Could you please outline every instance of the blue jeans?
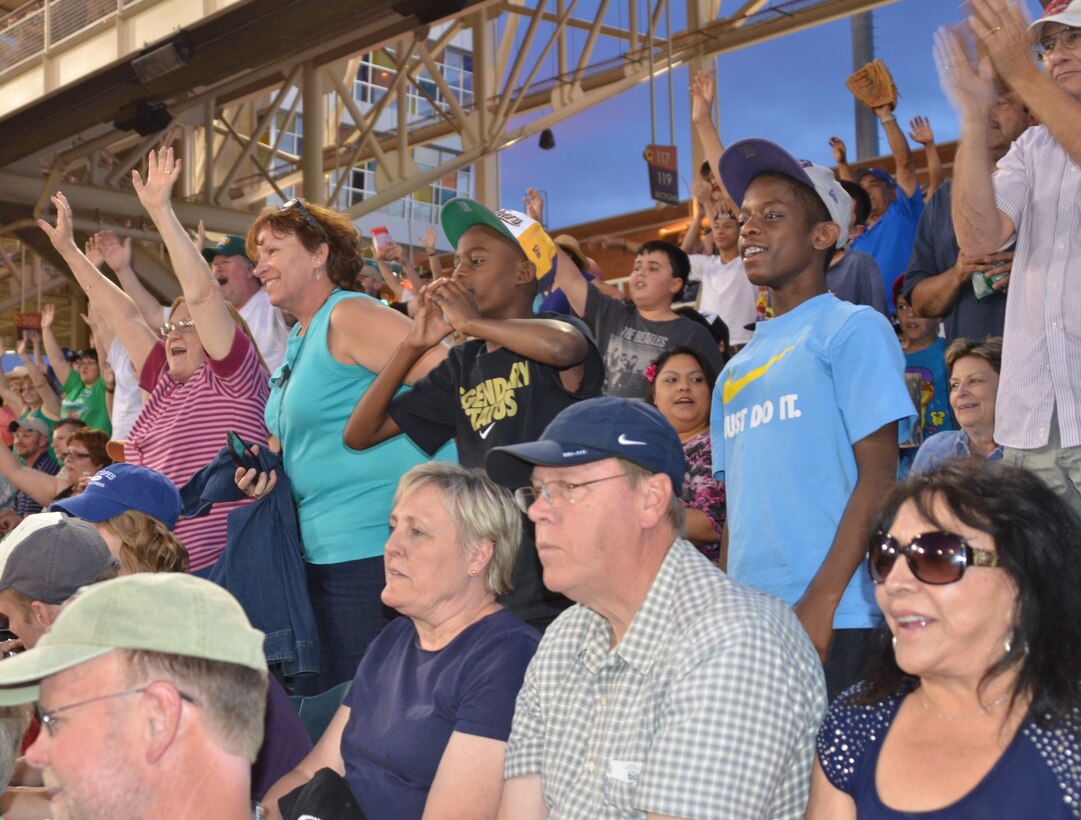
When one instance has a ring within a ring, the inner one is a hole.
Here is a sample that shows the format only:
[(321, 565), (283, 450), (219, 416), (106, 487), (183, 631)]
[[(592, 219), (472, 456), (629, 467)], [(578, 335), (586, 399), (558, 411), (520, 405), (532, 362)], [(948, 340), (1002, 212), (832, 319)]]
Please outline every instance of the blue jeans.
[(307, 585), (322, 648), (322, 674), (298, 676), (294, 682), (295, 694), (314, 695), (354, 678), (357, 667), (367, 647), (395, 614), (383, 606), (380, 596), (385, 583), (384, 560), (380, 557), (330, 564), (306, 564)]

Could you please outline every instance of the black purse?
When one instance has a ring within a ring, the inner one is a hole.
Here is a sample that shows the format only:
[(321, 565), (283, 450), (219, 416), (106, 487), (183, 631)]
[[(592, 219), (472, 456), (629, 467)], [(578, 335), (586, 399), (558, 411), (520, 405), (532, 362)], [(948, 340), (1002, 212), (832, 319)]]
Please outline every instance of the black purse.
[(302, 817), (314, 820), (367, 820), (364, 815), (344, 778), (330, 768), (323, 768), (317, 772), (309, 782), (297, 788), (280, 798), (278, 804), (283, 820), (298, 820)]

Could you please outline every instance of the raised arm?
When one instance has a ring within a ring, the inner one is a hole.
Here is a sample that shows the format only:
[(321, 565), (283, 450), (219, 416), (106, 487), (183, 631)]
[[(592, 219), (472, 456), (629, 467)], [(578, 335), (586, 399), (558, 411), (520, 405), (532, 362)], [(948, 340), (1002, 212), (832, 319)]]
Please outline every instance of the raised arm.
[(837, 176), (839, 180), (854, 182), (851, 168), (847, 161), (847, 151), (846, 144), (838, 136), (831, 136), (829, 142), (837, 168)]
[(65, 385), (72, 370), (71, 365), (65, 358), (61, 347), (58, 342), (52, 329), (55, 318), (55, 305), (47, 303), (42, 307), (41, 322), (41, 330), (45, 351), (61, 385)]
[[(24, 409), (24, 405), (20, 393), (15, 390), (10, 384), (0, 367), (0, 397), (9, 408), (14, 412), (16, 416), (21, 416)], [(0, 336), (0, 357), (7, 349), (7, 340)]]
[(942, 87), (961, 119), (961, 134), (955, 159), (952, 192), (952, 216), (956, 237), (961, 251), (974, 258), (996, 252), (1016, 230), (1012, 220), (997, 208), (992, 180), (994, 166), (989, 144), (988, 115), (996, 97), (991, 61), (985, 57), (977, 69), (970, 61), (967, 51), (953, 30), (943, 27), (935, 33), (935, 61)]
[[(554, 287), (562, 290), (575, 314), (582, 317), (585, 312), (589, 283), (571, 259), (561, 250), (557, 249), (557, 260)], [(525, 198), (526, 212), (538, 222), (542, 222), (543, 210), (543, 198), (537, 189), (528, 187)]]
[(924, 146), (929, 178), (929, 185), (925, 195), (926, 200), (941, 186), (945, 178), (942, 160), (937, 148), (929, 120), (921, 114), (909, 121), (910, 129), (909, 135), (911, 139)]
[(903, 132), (897, 122), (893, 107), (888, 104), (871, 109), (883, 126), (896, 165), (895, 178), (899, 187), (907, 197), (911, 197), (918, 187), (918, 179), (911, 149)]
[(132, 267), (132, 239), (128, 237), (121, 241), (117, 235), (110, 231), (103, 231), (96, 234), (94, 238), (98, 252), (102, 255), (104, 261), (115, 273), (122, 288), (135, 302), (143, 319), (153, 331), (161, 325), (163, 313), (162, 305), (144, 286)]
[(721, 185), (721, 176), (719, 172), (719, 160), (725, 149), (712, 116), (712, 107), (715, 91), (715, 82), (713, 76), (706, 72), (698, 71), (690, 88), (692, 99), (691, 119), (714, 177)]
[(436, 248), (437, 235), (435, 226), (430, 225), (426, 228), (422, 237), (420, 238), (428, 258), (428, 263), (432, 276), (433, 280), (439, 278), (443, 275), (442, 266)]
[(709, 187), (703, 180), (696, 180), (691, 187), (691, 210), (690, 221), (680, 248), (686, 253), (690, 253), (698, 240), (702, 216), (702, 203), (708, 203), (709, 193)]
[[(1081, 164), (1081, 101), (1069, 93), (1046, 73), (1039, 71), (1031, 56), (1030, 40), (1024, 13), (1017, 3), (1006, 0), (971, 0), (970, 4), (974, 15), (970, 20), (971, 26), (1002, 80), (1019, 95), (1034, 118), (1044, 125), (1075, 163)], [(1059, 52), (1051, 55), (1049, 65), (1060, 59)], [(1060, 42), (1058, 50), (1065, 48)]]
[(70, 484), (66, 479), (66, 471), (62, 470), (60, 475), (50, 475), (21, 464), (9, 448), (0, 446), (0, 474), (37, 503), (45, 507), (49, 505), (58, 493), (64, 490)]
[(147, 160), (147, 177), (144, 181), (137, 170), (132, 170), (132, 180), (136, 192), (162, 237), (184, 294), (201, 343), (207, 354), (214, 360), (223, 360), (232, 348), (236, 327), (220, 288), (209, 266), (177, 218), (171, 204), (171, 192), (181, 169), (181, 161), (174, 158), (173, 148), (167, 147), (159, 151), (151, 151)]
[(126, 347), (137, 370), (141, 369), (157, 338), (143, 320), (133, 300), (100, 272), (79, 249), (75, 243), (72, 230), (72, 214), (70, 206), (63, 194), (59, 192), (51, 198), (57, 210), (57, 223), (55, 227), (45, 220), (39, 219), (37, 223), (63, 258), (103, 321), (107, 322)]
[[(27, 370), (30, 380), (42, 401), (42, 412), (48, 419), (59, 420), (61, 416), (61, 406), (59, 397), (46, 377), (46, 371), (41, 362), (38, 336), (30, 336), (29, 343), (26, 337), (22, 338), (17, 347), (17, 351)], [(27, 355), (27, 344), (33, 344), (34, 354), (32, 358)]]

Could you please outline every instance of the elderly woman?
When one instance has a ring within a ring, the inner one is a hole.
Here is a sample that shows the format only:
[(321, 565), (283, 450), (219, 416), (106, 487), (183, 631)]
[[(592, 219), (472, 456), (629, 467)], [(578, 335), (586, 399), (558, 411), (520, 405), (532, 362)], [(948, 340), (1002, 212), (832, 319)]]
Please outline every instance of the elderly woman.
[(879, 533), (871, 540), (868, 564), (885, 621), (882, 659), (871, 678), (835, 700), (820, 731), (808, 818), (1075, 818), (1081, 786), (1081, 673), (1081, 566), (1075, 553), (1081, 540), (1081, 523), (1051, 490), (1029, 472), (976, 459), (951, 462), (936, 472), (916, 475), (894, 489), (878, 519)]
[(952, 411), (960, 429), (936, 433), (926, 440), (918, 450), (912, 466), (912, 472), (927, 472), (935, 469), (948, 460), (971, 455), (994, 460), (1002, 459), (1002, 447), (994, 442), (995, 407), (1002, 353), (1002, 338), (988, 338), (982, 342), (961, 338), (954, 341), (946, 350), (945, 359), (949, 374), (949, 399)]
[(716, 378), (713, 368), (694, 350), (680, 345), (666, 350), (645, 370), (649, 381), (648, 400), (657, 407), (677, 432), (683, 445), (686, 461), (686, 471), (681, 498), (686, 511), (687, 539), (716, 564), (720, 558), (721, 539), (726, 518), (726, 502), (724, 484), (713, 478), (710, 432), (711, 397)]
[[(266, 411), (266, 425), (281, 446), (282, 460), (298, 510), (308, 589), (323, 651), (323, 674), (297, 681), (305, 693), (313, 694), (352, 678), (366, 646), (386, 624), (379, 598), (384, 576), (382, 549), (394, 490), (403, 474), (429, 458), (405, 436), (396, 436), (364, 451), (353, 451), (341, 441), (345, 424), (358, 400), (409, 329), (410, 320), (368, 296), (350, 291), (363, 263), (359, 236), (350, 217), (294, 198), (279, 209), (267, 209), (254, 222), (247, 236), (249, 257), (258, 260), (253, 274), (262, 282), (272, 304), (298, 318), (287, 343), (285, 359), (273, 376)], [(262, 495), (274, 479), (251, 472), (238, 471), (238, 485), (255, 498)], [(445, 348), (435, 347), (414, 368), (407, 380), (410, 385), (446, 356)]]
[(81, 493), (88, 479), (98, 471), (113, 463), (106, 450), (108, 436), (100, 430), (82, 428), (74, 431), (67, 437), (61, 471), (54, 476), (22, 464), (9, 449), (0, 446), (0, 475), (42, 507), (47, 506), (55, 499)]
[[(180, 168), (171, 148), (149, 154), (145, 183), (137, 170), (132, 173), (135, 190), (162, 237), (185, 296), (173, 303), (169, 319), (157, 334), (145, 324), (133, 300), (99, 271), (74, 243), (71, 208), (61, 192), (51, 198), (58, 211), (56, 227), (43, 220), (38, 221), (83, 288), (98, 319), (110, 327), (129, 352), (148, 400), (128, 435), (123, 460), (162, 472), (179, 487), (214, 459), (225, 444), (228, 430), (234, 430), (247, 441), (267, 441), (263, 415), (268, 389), (266, 371), (245, 323), (226, 301), (208, 265), (185, 232), (172, 209), (170, 196)], [(188, 550), (192, 572), (204, 572), (214, 563), (226, 544), (226, 515), (243, 501), (215, 505), (207, 516), (180, 521), (175, 532)]]
[(343, 704), (309, 757), (268, 792), (263, 804), (278, 817), (278, 799), (328, 767), (343, 775), (368, 820), (388, 818), (495, 818), (501, 794), (504, 753), (517, 693), (540, 636), (497, 602), (497, 597), (507, 592), (521, 537), (521, 518), (510, 495), (478, 472), (435, 461), (410, 470), (399, 485), (390, 517), (391, 534), (385, 548), (386, 580), (382, 601), (407, 617), (393, 621), (369, 647)]

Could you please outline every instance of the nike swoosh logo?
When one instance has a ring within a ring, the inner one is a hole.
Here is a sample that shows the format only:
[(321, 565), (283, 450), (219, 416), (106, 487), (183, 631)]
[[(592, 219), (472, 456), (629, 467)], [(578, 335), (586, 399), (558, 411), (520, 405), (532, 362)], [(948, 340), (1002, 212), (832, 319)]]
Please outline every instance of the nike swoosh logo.
[(624, 446), (631, 445), (646, 445), (646, 442), (634, 440), (627, 438), (625, 434), (620, 434), (617, 440), (619, 444)]
[(731, 373), (723, 386), (722, 397), (724, 403), (728, 403), (746, 387), (754, 381), (764, 376), (771, 367), (793, 350), (795, 346), (791, 346), (771, 358), (763, 365), (750, 371), (744, 376), (738, 379), (732, 379)]
[(478, 433), (482, 439), (486, 439), (488, 435), (495, 426), (495, 421), (483, 430)]

